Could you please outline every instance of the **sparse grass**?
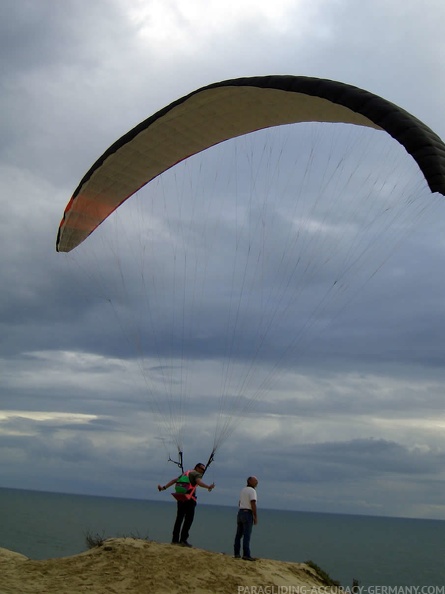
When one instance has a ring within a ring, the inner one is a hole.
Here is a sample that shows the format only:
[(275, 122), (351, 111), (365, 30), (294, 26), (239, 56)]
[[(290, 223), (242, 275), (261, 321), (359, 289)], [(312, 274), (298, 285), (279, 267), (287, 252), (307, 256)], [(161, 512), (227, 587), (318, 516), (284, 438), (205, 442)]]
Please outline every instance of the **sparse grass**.
[(103, 546), (105, 538), (104, 537), (103, 533), (102, 532), (102, 536), (98, 534), (92, 535), (92, 534), (88, 532), (85, 534), (85, 538), (88, 549), (90, 549)]
[(340, 588), (341, 586), (340, 582), (331, 578), (328, 573), (323, 570), (315, 563), (311, 560), (305, 561), (305, 563), (313, 569), (326, 585), (330, 586), (334, 586)]
[[(101, 535), (97, 533), (94, 535), (89, 532), (85, 533), (85, 538), (88, 549), (104, 546), (103, 545), (107, 537), (105, 537), (103, 531)], [(122, 535), (118, 538), (128, 538), (139, 539), (149, 541), (148, 535), (142, 538), (138, 533), (132, 533), (128, 535)]]

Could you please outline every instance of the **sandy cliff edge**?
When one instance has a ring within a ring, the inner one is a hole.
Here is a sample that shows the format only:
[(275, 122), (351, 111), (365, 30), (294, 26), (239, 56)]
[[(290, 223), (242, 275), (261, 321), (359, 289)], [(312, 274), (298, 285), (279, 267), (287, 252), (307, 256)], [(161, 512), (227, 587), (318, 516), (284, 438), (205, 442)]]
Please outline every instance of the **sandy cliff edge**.
[[(32, 560), (18, 553), (0, 548), (0, 594), (79, 594), (83, 592), (98, 594), (167, 594), (186, 594), (190, 591), (194, 594), (221, 593), (228, 594), (316, 594), (330, 592), (329, 584), (311, 567), (303, 563), (294, 563), (263, 559), (252, 562), (236, 559), (226, 555), (195, 548), (188, 548), (127, 537), (107, 539), (99, 546), (74, 556), (44, 560)], [(338, 588), (332, 587), (332, 592), (338, 592)]]

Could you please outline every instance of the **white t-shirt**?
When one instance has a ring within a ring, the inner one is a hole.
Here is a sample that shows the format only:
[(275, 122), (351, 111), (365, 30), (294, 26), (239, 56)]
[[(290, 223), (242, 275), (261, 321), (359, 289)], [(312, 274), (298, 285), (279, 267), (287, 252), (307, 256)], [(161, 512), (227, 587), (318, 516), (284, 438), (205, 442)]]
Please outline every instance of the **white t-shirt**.
[(252, 509), (251, 501), (257, 501), (257, 495), (256, 491), (253, 487), (247, 486), (241, 490), (239, 504), (240, 509)]

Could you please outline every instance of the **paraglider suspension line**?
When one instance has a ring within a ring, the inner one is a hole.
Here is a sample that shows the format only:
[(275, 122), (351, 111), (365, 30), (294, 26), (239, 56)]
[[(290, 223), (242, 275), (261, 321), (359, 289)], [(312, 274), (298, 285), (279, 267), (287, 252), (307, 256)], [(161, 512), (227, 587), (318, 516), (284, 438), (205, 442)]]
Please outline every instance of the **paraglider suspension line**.
[(214, 459), (215, 449), (213, 449), (206, 464), (204, 472), (202, 474), (204, 475), (208, 468), (210, 466)]
[(179, 450), (178, 451), (178, 460), (176, 460), (172, 459), (169, 455), (168, 461), (173, 463), (177, 465), (181, 470), (182, 474), (184, 472), (183, 459), (183, 452)]

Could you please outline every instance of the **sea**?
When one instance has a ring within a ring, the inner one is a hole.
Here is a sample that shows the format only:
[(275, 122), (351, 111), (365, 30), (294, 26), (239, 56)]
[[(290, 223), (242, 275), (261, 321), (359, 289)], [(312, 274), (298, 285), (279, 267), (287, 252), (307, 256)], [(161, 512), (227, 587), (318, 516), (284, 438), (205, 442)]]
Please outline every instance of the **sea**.
[[(381, 517), (260, 509), (258, 525), (254, 527), (251, 544), (252, 554), (256, 557), (295, 562), (312, 561), (348, 590), (352, 588), (353, 580), (357, 580), (362, 592), (377, 594), (445, 594), (445, 521), (436, 520)], [(169, 543), (175, 516), (175, 501), (166, 502), (56, 493), (0, 488), (0, 547), (21, 553), (32, 559), (48, 559), (74, 555), (87, 550), (87, 536), (103, 538), (129, 536)], [(231, 555), (236, 525), (236, 508), (212, 505), (198, 504), (190, 539), (193, 546), (216, 552)]]

